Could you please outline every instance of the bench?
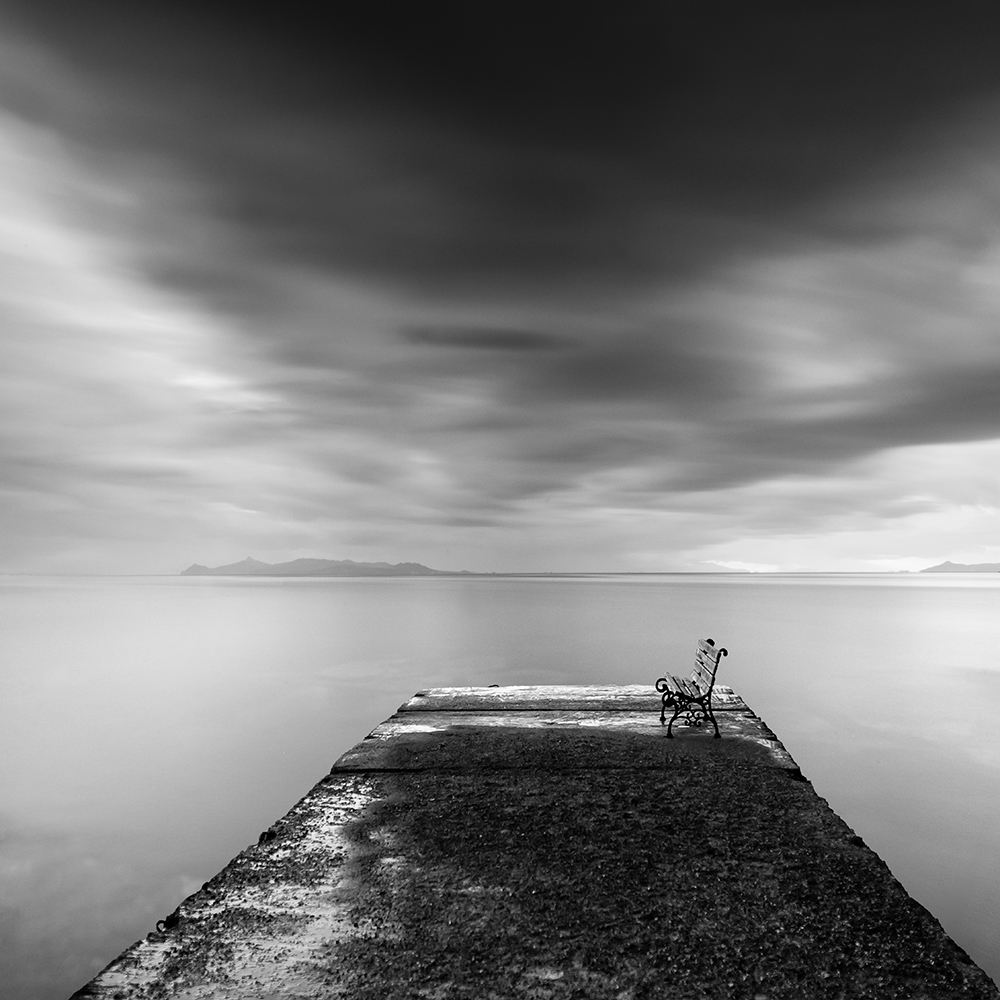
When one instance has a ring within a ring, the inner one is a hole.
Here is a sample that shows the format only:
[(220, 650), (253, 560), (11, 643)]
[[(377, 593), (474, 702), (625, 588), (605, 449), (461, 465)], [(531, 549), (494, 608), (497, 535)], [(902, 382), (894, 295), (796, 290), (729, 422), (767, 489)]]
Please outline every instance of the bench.
[(667, 738), (673, 738), (672, 727), (678, 716), (683, 715), (685, 725), (699, 727), (709, 720), (715, 728), (714, 738), (721, 737), (712, 708), (711, 701), (718, 665), (722, 657), (729, 655), (725, 647), (716, 647), (712, 638), (698, 641), (695, 666), (689, 678), (681, 678), (671, 675), (659, 678), (655, 683), (656, 690), (662, 694), (661, 725), (666, 724), (666, 708), (674, 708), (667, 730)]

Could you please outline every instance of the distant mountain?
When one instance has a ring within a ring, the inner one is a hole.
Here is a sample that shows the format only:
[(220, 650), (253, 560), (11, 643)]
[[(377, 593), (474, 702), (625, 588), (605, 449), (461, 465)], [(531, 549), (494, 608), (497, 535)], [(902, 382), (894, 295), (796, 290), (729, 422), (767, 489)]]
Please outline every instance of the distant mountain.
[(182, 571), (180, 575), (195, 576), (280, 576), (313, 577), (427, 576), (450, 575), (466, 575), (467, 571), (456, 573), (431, 569), (418, 563), (411, 562), (395, 564), (384, 562), (373, 563), (311, 558), (302, 558), (278, 564), (268, 564), (248, 557), (243, 561), (213, 568), (195, 564)]
[(1000, 563), (962, 564), (958, 564), (948, 561), (924, 569), (919, 572), (926, 573), (974, 573), (1000, 572)]

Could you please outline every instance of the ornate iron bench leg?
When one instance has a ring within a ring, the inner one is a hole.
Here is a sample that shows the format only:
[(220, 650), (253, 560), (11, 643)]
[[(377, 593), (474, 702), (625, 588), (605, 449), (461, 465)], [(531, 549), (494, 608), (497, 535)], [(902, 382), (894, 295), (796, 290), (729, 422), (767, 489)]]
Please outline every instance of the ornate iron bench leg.
[(684, 707), (683, 702), (679, 697), (674, 702), (674, 711), (667, 728), (667, 738), (674, 738), (672, 732), (672, 727)]
[(667, 679), (665, 677), (657, 679), (655, 686), (656, 690), (661, 694), (661, 706), (660, 722), (663, 726), (666, 720), (665, 715), (667, 707), (673, 705), (673, 694), (670, 689)]
[(711, 699), (710, 695), (706, 702), (705, 711), (705, 716), (711, 720), (715, 730), (713, 738), (721, 738), (719, 730), (715, 716), (711, 706)]

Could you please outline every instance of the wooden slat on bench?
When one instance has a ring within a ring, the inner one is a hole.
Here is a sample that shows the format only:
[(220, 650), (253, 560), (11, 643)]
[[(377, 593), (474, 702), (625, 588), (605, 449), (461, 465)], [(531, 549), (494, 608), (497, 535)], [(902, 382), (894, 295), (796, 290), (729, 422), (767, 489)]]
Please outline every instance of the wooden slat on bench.
[(707, 692), (707, 686), (701, 687), (695, 683), (685, 678), (684, 680), (685, 689), (690, 696), (696, 698), (701, 697)]
[(702, 690), (708, 689), (712, 683), (712, 675), (711, 671), (706, 670), (697, 665), (690, 675), (690, 679)]
[(703, 690), (708, 688), (712, 683), (717, 666), (717, 662), (720, 656), (720, 648), (710, 645), (706, 640), (699, 640), (696, 655), (695, 667), (691, 675), (692, 680)]
[(686, 678), (677, 677), (673, 675), (667, 675), (668, 682), (672, 688), (692, 698), (697, 698), (701, 697), (703, 693), (703, 689), (698, 688), (692, 681)]
[(715, 667), (716, 657), (707, 654), (699, 650), (696, 656), (696, 668), (701, 669), (711, 674)]
[(719, 648), (710, 646), (702, 641), (699, 641), (699, 645), (696, 654), (696, 661), (706, 666), (709, 670), (713, 669), (720, 652)]

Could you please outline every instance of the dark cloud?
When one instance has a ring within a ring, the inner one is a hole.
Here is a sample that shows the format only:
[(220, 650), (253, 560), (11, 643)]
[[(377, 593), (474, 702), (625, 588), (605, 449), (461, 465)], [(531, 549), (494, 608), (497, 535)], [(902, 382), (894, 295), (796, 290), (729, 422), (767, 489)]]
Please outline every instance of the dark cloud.
[(516, 398), (528, 396), (543, 400), (596, 401), (626, 400), (657, 403), (665, 414), (676, 408), (702, 417), (728, 399), (752, 390), (755, 381), (753, 364), (712, 356), (710, 344), (697, 344), (686, 331), (669, 328), (655, 332), (613, 334), (561, 356), (546, 359), (523, 379), (509, 387)]
[[(631, 288), (697, 272), (711, 262), (810, 227), (816, 204), (835, 187), (877, 172), (881, 163), (906, 152), (920, 128), (959, 100), (997, 87), (1000, 12), (975, 3), (945, 18), (913, 9), (903, 22), (893, 6), (700, 3), (433, 5), (354, 6), (296, 3), (280, 7), (103, 3), (87, 5), (7, 3), (8, 16), (76, 66), (98, 101), (87, 116), (23, 97), (20, 104), (118, 167), (137, 157), (158, 158), (199, 178), (207, 214), (234, 232), (227, 252), (374, 276), (428, 292), (561, 281)], [(212, 269), (185, 268), (181, 247), (148, 248), (150, 274), (211, 298)], [(219, 275), (219, 295), (237, 287), (231, 276)], [(255, 289), (245, 285), (249, 308), (256, 308)]]
[(413, 344), (424, 344), (434, 346), (468, 348), (483, 350), (526, 352), (559, 350), (569, 345), (564, 339), (551, 334), (525, 330), (513, 330), (467, 327), (462, 328), (448, 327), (431, 327), (417, 326), (402, 330), (404, 339)]

